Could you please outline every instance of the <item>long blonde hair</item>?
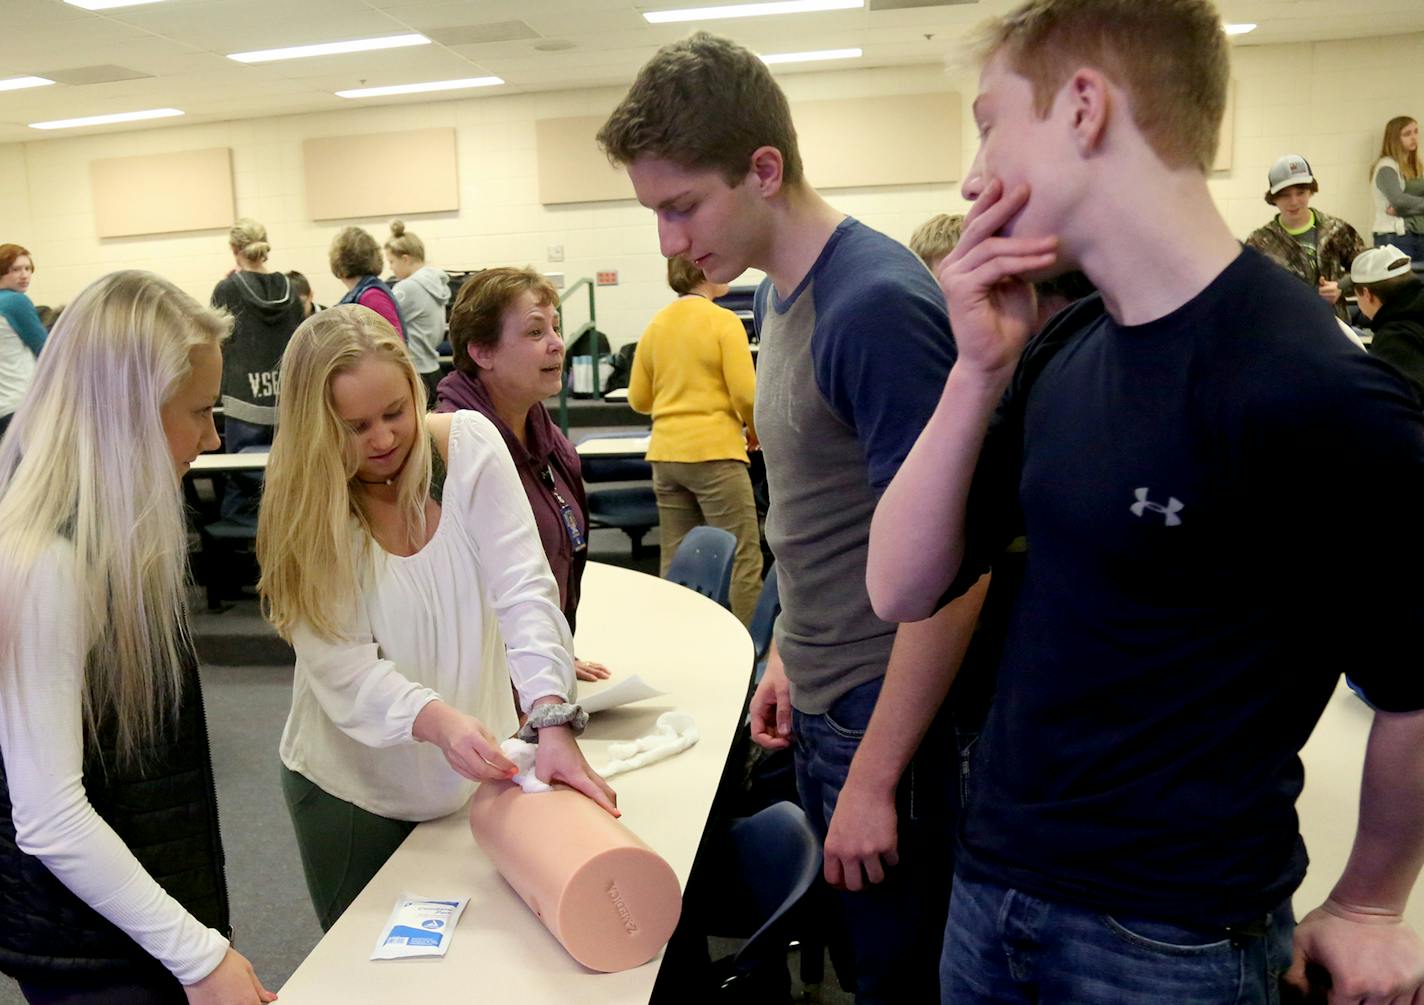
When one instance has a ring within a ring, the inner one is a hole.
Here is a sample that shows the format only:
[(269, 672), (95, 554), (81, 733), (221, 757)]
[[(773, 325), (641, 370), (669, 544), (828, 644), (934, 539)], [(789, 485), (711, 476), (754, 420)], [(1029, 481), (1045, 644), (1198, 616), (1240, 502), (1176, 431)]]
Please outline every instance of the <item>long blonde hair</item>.
[(417, 420), (417, 436), (396, 481), (398, 505), (412, 539), (423, 538), (432, 462), (429, 436), (424, 434), (425, 390), (402, 341), (387, 321), (367, 308), (353, 304), (330, 308), (307, 319), (295, 332), (282, 357), (277, 426), (267, 468), (257, 536), (257, 554), (262, 573), (259, 585), (264, 614), (286, 639), (300, 622), (329, 640), (341, 637), (340, 610), (359, 588), (363, 557), (370, 554), (373, 540), (370, 524), (361, 506), (356, 475), (360, 460), (357, 438), (338, 413), (331, 395), (331, 380), (371, 357), (395, 363), (405, 374)]
[(18, 611), (37, 563), (58, 538), (72, 541), (82, 623), (73, 627), (87, 645), (82, 708), (87, 737), (93, 740), (100, 721), (112, 716), (120, 761), (131, 762), (157, 738), (164, 719), (177, 710), (184, 664), (193, 656), (187, 618), (188, 561), (181, 489), (163, 426), (161, 409), (190, 372), (192, 350), (220, 344), (231, 324), (221, 313), (205, 308), (168, 281), (147, 272), (123, 270), (94, 282), (64, 311), (39, 358), (33, 382), (0, 445), (0, 664), (19, 669)]
[(1401, 139), (1401, 134), (1406, 127), (1418, 121), (1409, 116), (1397, 116), (1389, 121), (1385, 126), (1379, 158), (1391, 158), (1398, 164), (1403, 180), (1412, 180), (1424, 174), (1421, 164), (1418, 148), (1414, 151), (1405, 151)]

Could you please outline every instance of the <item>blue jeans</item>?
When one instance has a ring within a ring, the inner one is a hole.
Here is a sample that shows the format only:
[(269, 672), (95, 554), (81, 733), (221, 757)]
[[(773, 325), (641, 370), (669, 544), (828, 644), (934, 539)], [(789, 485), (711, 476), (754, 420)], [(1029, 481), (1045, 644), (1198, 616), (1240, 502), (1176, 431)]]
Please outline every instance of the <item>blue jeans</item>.
[[(259, 511), (263, 481), (261, 473), (243, 472), (229, 472), (226, 478), (226, 485), (221, 505), (221, 514), (224, 519), (255, 525)], [(224, 423), (225, 453), (236, 454), (249, 447), (258, 448), (272, 445), (274, 430), (272, 426), (255, 424), (226, 417)]]
[(1090, 1002), (1123, 1005), (1279, 1005), (1281, 977), (1290, 966), (1294, 920), (1289, 899), (1261, 921), (1254, 931), (1192, 928), (1160, 921), (1117, 915), (1046, 901), (1019, 891), (956, 877), (941, 965), (942, 1001), (951, 1005), (1083, 1005)]
[[(936, 965), (952, 879), (955, 824), (957, 757), (946, 715), (939, 715), (902, 778), (896, 794), (898, 865), (888, 870), (885, 881), (856, 893), (840, 892), (837, 896), (856, 962), (856, 1004), (935, 1002), (938, 995)], [(883, 681), (875, 680), (847, 692), (823, 715), (793, 711), (794, 757), (799, 798), (814, 828), (824, 838), (851, 763), (873, 711)]]
[(1373, 243), (1376, 248), (1386, 244), (1392, 245), (1411, 257), (1412, 263), (1419, 264), (1424, 263), (1424, 235), (1410, 233), (1400, 234), (1373, 234)]

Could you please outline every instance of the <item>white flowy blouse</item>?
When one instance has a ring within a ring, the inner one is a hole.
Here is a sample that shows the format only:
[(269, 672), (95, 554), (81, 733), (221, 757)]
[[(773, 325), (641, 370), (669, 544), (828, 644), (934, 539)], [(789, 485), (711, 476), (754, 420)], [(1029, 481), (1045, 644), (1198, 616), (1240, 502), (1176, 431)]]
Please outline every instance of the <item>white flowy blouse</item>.
[(437, 698), (480, 719), (498, 739), (510, 735), (517, 726), (511, 678), (525, 712), (536, 699), (550, 695), (574, 699), (573, 643), (526, 495), (501, 434), (485, 416), (465, 410), (453, 415), (440, 523), (427, 545), (410, 557), (390, 555), (359, 531), (352, 544), (360, 552), (361, 588), (341, 617), (342, 638), (328, 641), (303, 624), (292, 631), (296, 657), (292, 706), (279, 748), (283, 763), (332, 795), (387, 818), (422, 822), (454, 812), (468, 800), (475, 785), (453, 771), (436, 745), (414, 741), (410, 731), (423, 705)]

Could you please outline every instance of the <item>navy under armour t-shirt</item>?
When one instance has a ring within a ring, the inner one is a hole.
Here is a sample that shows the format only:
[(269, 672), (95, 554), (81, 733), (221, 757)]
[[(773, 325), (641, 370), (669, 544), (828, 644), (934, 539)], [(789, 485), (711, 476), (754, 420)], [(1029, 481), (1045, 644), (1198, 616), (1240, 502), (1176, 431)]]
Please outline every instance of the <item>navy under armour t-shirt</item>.
[(1028, 537), (1028, 564), (1000, 671), (997, 694), (976, 758), (959, 867), (964, 874), (1081, 906), (1185, 922), (1227, 925), (1262, 915), (1293, 892), (1307, 868), (1294, 805), (1304, 778), (1298, 755), (1345, 670), (1381, 709), (1401, 711), (1424, 708), (1424, 679), (1417, 652), (1424, 630), (1424, 606), (1415, 577), (1424, 555), (1424, 419), (1406, 382), (1341, 336), (1331, 311), (1295, 278), (1248, 248), (1195, 299), (1160, 320), (1128, 328), (1111, 321), (1097, 297), (1067, 311), (1031, 347), (976, 472), (969, 517), (971, 552), (989, 556), (1022, 526)]

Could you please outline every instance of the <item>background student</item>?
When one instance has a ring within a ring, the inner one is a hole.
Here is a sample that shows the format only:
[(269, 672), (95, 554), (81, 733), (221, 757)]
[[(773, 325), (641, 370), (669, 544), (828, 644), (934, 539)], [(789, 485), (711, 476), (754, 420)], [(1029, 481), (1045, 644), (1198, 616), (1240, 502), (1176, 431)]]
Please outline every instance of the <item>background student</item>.
[[(291, 336), (304, 317), (303, 306), (287, 274), (272, 271), (266, 263), (271, 249), (265, 227), (254, 219), (241, 218), (230, 229), (228, 243), (237, 267), (214, 287), (210, 303), (228, 312), (234, 320), (232, 336), (223, 345), (224, 373), (222, 397), (225, 447), (228, 454), (271, 444), (275, 422), (280, 358)], [(223, 518), (255, 524), (261, 495), (262, 475), (235, 472), (228, 476), (222, 507)]]
[(1424, 173), (1419, 152), (1420, 130), (1418, 121), (1408, 116), (1399, 116), (1390, 120), (1385, 126), (1379, 157), (1371, 170), (1371, 195), (1375, 210), (1373, 227), (1375, 247), (1391, 244), (1408, 253), (1414, 262), (1424, 262)]
[(638, 343), (630, 377), (628, 402), (634, 410), (653, 416), (647, 460), (651, 461), (659, 514), (662, 576), (666, 575), (679, 545), (692, 528), (705, 524), (728, 530), (736, 539), (730, 595), (731, 610), (745, 625), (751, 620), (761, 589), (762, 559), (757, 511), (750, 478), (748, 448), (758, 448), (753, 415), (756, 376), (744, 326), (734, 313), (712, 302), (731, 288), (725, 284), (711, 282), (699, 268), (676, 256), (667, 261), (667, 282), (679, 298), (656, 314)]
[(909, 240), (909, 247), (926, 265), (932, 273), (937, 272), (940, 262), (953, 250), (961, 235), (964, 219), (962, 214), (941, 214), (934, 216), (917, 227)]
[(230, 941), (229, 907), (202, 694), (187, 618), (187, 554), (180, 477), (199, 453), (219, 446), (211, 415), (221, 380), (221, 350), (229, 323), (166, 281), (144, 272), (118, 272), (95, 282), (74, 300), (50, 338), (28, 396), (0, 449), (0, 876), (0, 968), (18, 980), (28, 1002), (73, 1005), (146, 1005), (189, 1002), (234, 1005), (273, 1001)]
[(1312, 198), (1320, 190), (1307, 161), (1298, 155), (1288, 154), (1278, 159), (1269, 170), (1265, 201), (1279, 211), (1273, 220), (1252, 233), (1245, 243), (1261, 252), (1314, 289), (1342, 320), (1349, 320), (1344, 297), (1350, 292), (1349, 267), (1356, 254), (1366, 246), (1351, 224), (1309, 206)]
[[(529, 508), (504, 442), (490, 421), (474, 411), (426, 417), (424, 388), (394, 328), (374, 312), (352, 304), (322, 311), (298, 328), (283, 359), (283, 391), (257, 540), (264, 611), (297, 652), (292, 705), (281, 742), (282, 782), (313, 904), (324, 930), (330, 927), (418, 822), (450, 814), (465, 805), (477, 780), (510, 778), (514, 769), (498, 744), (515, 731), (521, 710), (538, 741), (537, 774), (542, 780), (562, 780), (615, 814), (612, 790), (589, 768), (573, 737), (587, 717), (568, 700), (573, 694), (572, 642)], [(518, 709), (510, 697), (511, 678), (518, 692)]]
[(425, 247), (420, 238), (406, 230), (403, 221), (396, 220), (390, 226), (391, 235), (384, 247), (387, 261), (397, 281), (392, 291), (405, 324), (405, 337), (415, 367), (428, 391), (428, 401), (433, 405), (440, 374), (438, 347), (446, 336), (446, 304), (450, 299), (449, 277), (445, 272), (427, 264)]
[(1401, 250), (1389, 245), (1370, 249), (1356, 258), (1352, 269), (1360, 310), (1370, 321), (1373, 338), (1368, 348), (1371, 354), (1391, 364), (1406, 377), (1420, 394), (1424, 396), (1424, 284), (1413, 273), (1409, 257)]
[(401, 338), (405, 338), (404, 321), (392, 291), (379, 276), (382, 264), (381, 248), (369, 233), (358, 227), (346, 227), (334, 237), (329, 249), (329, 262), (332, 274), (346, 286), (348, 291), (337, 304), (356, 303), (377, 313), (389, 323)]
[(32, 378), (36, 359), (45, 344), (47, 331), (27, 293), (34, 270), (33, 260), (28, 250), (16, 244), (0, 244), (0, 437), (2, 437)]

